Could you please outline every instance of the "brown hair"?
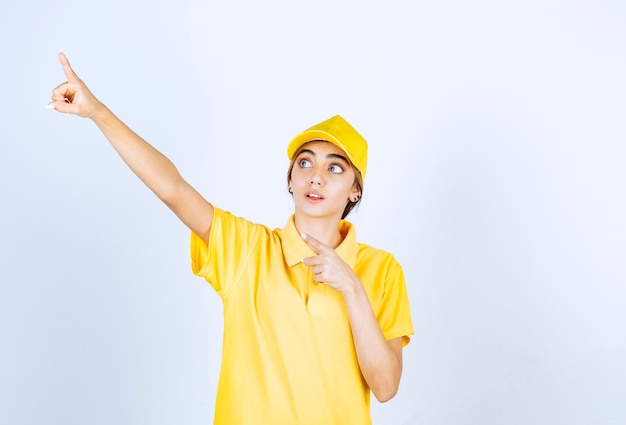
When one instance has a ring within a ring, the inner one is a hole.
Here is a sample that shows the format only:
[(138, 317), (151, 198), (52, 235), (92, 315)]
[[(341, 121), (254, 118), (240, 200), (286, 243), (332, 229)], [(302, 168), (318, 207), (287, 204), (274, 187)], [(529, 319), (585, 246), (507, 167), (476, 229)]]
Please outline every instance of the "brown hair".
[[(351, 162), (350, 165), (354, 171), (355, 175), (354, 183), (357, 184), (361, 194), (355, 202), (348, 200), (347, 204), (342, 214), (341, 219), (345, 219), (355, 206), (360, 203), (362, 197), (363, 189), (363, 181), (361, 173)], [(305, 144), (301, 145), (295, 153), (292, 158), (287, 172), (287, 181), (288, 187), (291, 180), (291, 176), (294, 165), (297, 158), (302, 150)]]

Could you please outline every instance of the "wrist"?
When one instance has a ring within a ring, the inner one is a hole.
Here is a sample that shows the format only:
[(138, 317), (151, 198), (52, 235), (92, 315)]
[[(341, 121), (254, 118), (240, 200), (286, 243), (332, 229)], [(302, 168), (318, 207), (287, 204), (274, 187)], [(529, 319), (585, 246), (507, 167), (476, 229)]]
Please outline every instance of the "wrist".
[(353, 278), (349, 280), (347, 284), (342, 288), (342, 294), (346, 300), (351, 299), (355, 299), (365, 292), (362, 284), (358, 278), (358, 277), (354, 276)]
[(92, 112), (87, 116), (91, 119), (96, 122), (100, 122), (106, 119), (107, 113), (109, 113), (110, 112), (106, 106), (102, 103), (98, 101), (94, 106)]

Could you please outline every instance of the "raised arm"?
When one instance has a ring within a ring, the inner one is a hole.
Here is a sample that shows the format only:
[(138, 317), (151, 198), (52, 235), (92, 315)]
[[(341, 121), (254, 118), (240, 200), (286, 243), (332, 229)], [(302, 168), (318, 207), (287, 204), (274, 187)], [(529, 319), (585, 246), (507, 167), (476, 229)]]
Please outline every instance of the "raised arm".
[(146, 186), (150, 189), (180, 218), (183, 223), (204, 240), (208, 241), (213, 215), (213, 206), (185, 181), (171, 161), (127, 126), (109, 109), (94, 96), (84, 83), (74, 72), (66, 56), (61, 52), (59, 58), (67, 80), (53, 90), (52, 100), (46, 107), (62, 112), (92, 119), (124, 161)]

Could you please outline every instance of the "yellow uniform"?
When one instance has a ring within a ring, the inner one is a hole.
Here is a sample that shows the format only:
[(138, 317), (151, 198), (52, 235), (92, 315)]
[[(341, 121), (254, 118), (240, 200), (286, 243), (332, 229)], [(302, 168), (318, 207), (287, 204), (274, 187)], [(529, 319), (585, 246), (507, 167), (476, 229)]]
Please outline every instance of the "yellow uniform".
[[(272, 230), (216, 208), (208, 245), (193, 233), (191, 241), (192, 270), (196, 275), (204, 277), (222, 298), (224, 309), (224, 328), (222, 362), (215, 411), (215, 425), (314, 425), (370, 425), (370, 391), (363, 379), (358, 365), (345, 305), (340, 293), (325, 285), (314, 282), (310, 268), (301, 263), (302, 258), (316, 255), (301, 238), (291, 217), (284, 228)], [(413, 331), (403, 272), (398, 262), (388, 253), (357, 242), (355, 229), (348, 221), (340, 221), (341, 230), (344, 240), (336, 250), (340, 257), (351, 266), (363, 284), (383, 334), (388, 339), (403, 337), (403, 345), (407, 344)]]

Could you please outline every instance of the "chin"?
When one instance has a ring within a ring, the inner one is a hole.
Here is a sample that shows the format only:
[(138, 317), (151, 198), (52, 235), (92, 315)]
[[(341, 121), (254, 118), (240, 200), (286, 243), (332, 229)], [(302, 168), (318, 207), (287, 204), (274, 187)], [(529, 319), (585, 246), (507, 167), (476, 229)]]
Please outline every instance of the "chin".
[(299, 216), (317, 219), (329, 219), (336, 218), (338, 222), (343, 212), (343, 211), (339, 212), (323, 211), (319, 209), (305, 208), (296, 208), (296, 212)]

